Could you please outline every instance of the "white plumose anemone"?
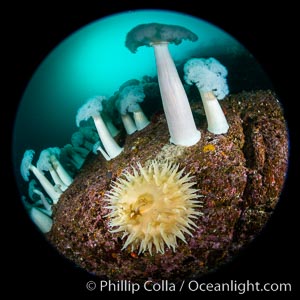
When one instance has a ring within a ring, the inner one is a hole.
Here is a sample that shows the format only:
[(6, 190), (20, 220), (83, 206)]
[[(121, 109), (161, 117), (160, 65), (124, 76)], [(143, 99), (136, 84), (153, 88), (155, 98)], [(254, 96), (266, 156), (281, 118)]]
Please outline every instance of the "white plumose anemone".
[(153, 161), (148, 167), (144, 168), (139, 164), (137, 169), (133, 167), (133, 175), (128, 172), (124, 172), (112, 186), (112, 190), (107, 193), (107, 202), (110, 204), (106, 207), (112, 211), (108, 214), (112, 233), (120, 232), (124, 232), (123, 237), (127, 238), (122, 250), (131, 245), (131, 251), (138, 250), (139, 254), (148, 250), (152, 256), (153, 246), (157, 252), (165, 253), (165, 245), (174, 251), (177, 246), (177, 237), (186, 243), (185, 234), (192, 235), (191, 231), (197, 226), (191, 219), (197, 219), (202, 213), (196, 209), (201, 207), (201, 202), (197, 199), (202, 196), (197, 194), (198, 190), (191, 187), (196, 183), (191, 181), (192, 177), (188, 174), (182, 176), (184, 169), (179, 170), (179, 164), (175, 165), (169, 162), (161, 162)]

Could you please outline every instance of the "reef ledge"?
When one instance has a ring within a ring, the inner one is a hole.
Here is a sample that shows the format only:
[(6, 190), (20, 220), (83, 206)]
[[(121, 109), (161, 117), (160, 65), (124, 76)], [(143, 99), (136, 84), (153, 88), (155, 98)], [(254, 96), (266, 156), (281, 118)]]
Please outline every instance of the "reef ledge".
[[(69, 188), (65, 191), (53, 209), (53, 227), (46, 236), (50, 243), (63, 255), (87, 271), (98, 276), (115, 280), (125, 279), (133, 281), (157, 280), (180, 280), (206, 274), (227, 262), (256, 237), (270, 217), (279, 199), (287, 171), (288, 157), (288, 134), (282, 108), (275, 94), (270, 89), (230, 95), (220, 102), (230, 126), (228, 133), (224, 135), (214, 135), (206, 130), (207, 126), (202, 103), (197, 101), (191, 103), (196, 124), (201, 133), (201, 139), (196, 145), (187, 148), (170, 144), (165, 116), (161, 111), (151, 116), (151, 124), (144, 129), (129, 136), (119, 135), (118, 142), (125, 145), (123, 153), (111, 161), (107, 161), (100, 155), (96, 156), (91, 154)], [(175, 253), (172, 249), (166, 249), (165, 254), (144, 252), (140, 254), (129, 249), (121, 250), (126, 239), (121, 239), (123, 233), (112, 233), (108, 231), (107, 204), (103, 200), (112, 183), (125, 170), (130, 171), (130, 166), (144, 165), (153, 160), (166, 160), (180, 165), (184, 169), (184, 174), (190, 173), (196, 183), (195, 187), (203, 197), (203, 207), (198, 209), (203, 213), (194, 221), (198, 227), (193, 231), (193, 236), (185, 235), (187, 244), (179, 240)]]

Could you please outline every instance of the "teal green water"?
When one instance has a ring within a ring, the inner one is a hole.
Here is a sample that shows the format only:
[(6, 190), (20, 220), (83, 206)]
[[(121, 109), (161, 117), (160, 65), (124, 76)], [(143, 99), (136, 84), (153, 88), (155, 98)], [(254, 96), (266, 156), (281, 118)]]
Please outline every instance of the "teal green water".
[[(228, 34), (211, 24), (197, 18), (175, 12), (155, 10), (143, 10), (139, 11), (131, 11), (110, 16), (91, 23), (80, 29), (61, 42), (43, 61), (30, 80), (21, 100), (15, 122), (14, 141), (14, 153), (17, 171), (25, 149), (35, 149), (37, 154), (43, 149), (50, 147), (61, 147), (71, 142), (71, 136), (77, 129), (75, 123), (76, 112), (86, 99), (96, 95), (112, 96), (122, 83), (132, 78), (141, 79), (144, 75), (155, 76), (156, 72), (154, 53), (152, 47), (141, 47), (134, 55), (125, 46), (126, 33), (139, 24), (155, 22), (183, 26), (198, 35), (198, 42), (183, 41), (179, 46), (170, 45), (170, 52), (176, 64), (180, 64), (191, 57), (220, 57), (224, 55), (236, 58), (239, 52), (245, 50), (237, 41)], [(231, 75), (230, 66), (227, 66)]]
[(41, 144), (51, 146), (53, 143), (60, 147), (69, 142), (69, 136), (76, 130), (75, 123), (76, 111), (84, 102), (88, 98), (95, 95), (111, 96), (124, 81), (133, 78), (140, 78), (145, 75), (155, 76), (156, 70), (153, 49), (149, 47), (139, 48), (136, 54), (131, 53), (125, 46), (125, 40), (127, 32), (137, 25), (144, 23), (157, 22), (184, 26), (196, 33), (200, 39), (196, 43), (185, 41), (179, 46), (169, 46), (175, 62), (183, 60), (200, 47), (204, 51), (213, 44), (226, 44), (228, 48), (235, 41), (217, 28), (205, 22), (187, 15), (172, 12), (154, 11), (138, 11), (123, 13), (111, 16), (92, 23), (80, 29), (59, 44), (46, 58), (36, 71), (29, 83), (22, 99), (16, 121), (16, 139), (20, 139), (25, 142), (27, 147), (37, 147)]

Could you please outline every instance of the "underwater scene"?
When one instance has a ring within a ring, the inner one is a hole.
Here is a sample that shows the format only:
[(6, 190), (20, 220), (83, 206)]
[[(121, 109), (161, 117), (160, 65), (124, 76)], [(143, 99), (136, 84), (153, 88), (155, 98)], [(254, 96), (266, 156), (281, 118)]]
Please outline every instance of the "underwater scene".
[(65, 39), (45, 58), (31, 78), (22, 97), (15, 121), (13, 144), (14, 171), (22, 201), (29, 217), (50, 244), (62, 255), (89, 273), (112, 280), (144, 281), (150, 279), (158, 282), (166, 279), (174, 282), (207, 274), (229, 262), (258, 236), (276, 208), (286, 177), (288, 162), (288, 132), (282, 106), (270, 81), (257, 61), (243, 45), (221, 29), (203, 20), (182, 13), (160, 10), (137, 10), (111, 15), (88, 24)]

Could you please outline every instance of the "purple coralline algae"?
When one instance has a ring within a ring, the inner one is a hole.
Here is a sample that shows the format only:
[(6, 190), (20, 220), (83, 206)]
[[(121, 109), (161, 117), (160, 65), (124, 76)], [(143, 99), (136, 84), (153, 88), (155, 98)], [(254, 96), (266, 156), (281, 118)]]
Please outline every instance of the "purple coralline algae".
[[(118, 143), (124, 145), (124, 151), (113, 160), (107, 161), (101, 156), (90, 155), (71, 185), (61, 196), (59, 202), (53, 208), (53, 226), (50, 232), (46, 234), (48, 240), (66, 257), (87, 271), (96, 275), (114, 280), (126, 279), (133, 281), (157, 280), (168, 279), (175, 281), (202, 275), (216, 269), (221, 265), (227, 262), (246, 246), (257, 236), (271, 215), (279, 199), (286, 175), (288, 160), (288, 135), (282, 109), (276, 95), (271, 91), (244, 92), (226, 97), (222, 102), (222, 107), (230, 128), (225, 135), (216, 135), (206, 130), (207, 126), (201, 101), (190, 102), (197, 127), (201, 132), (201, 140), (191, 148), (169, 144), (169, 134), (164, 114), (159, 112), (152, 115), (150, 124), (142, 130), (128, 136), (121, 133), (116, 138)], [(132, 172), (131, 166), (137, 168), (138, 164), (144, 165), (151, 160), (167, 160), (184, 168), (184, 175), (190, 173), (196, 183), (194, 187), (202, 196), (199, 216), (194, 221), (196, 225), (191, 235), (185, 234), (186, 243), (179, 239), (175, 251), (166, 247), (164, 253), (131, 251), (130, 247), (122, 250), (126, 238), (122, 239), (123, 232), (111, 232), (108, 215), (110, 211), (105, 200), (105, 195), (111, 188), (111, 184), (125, 171)]]

